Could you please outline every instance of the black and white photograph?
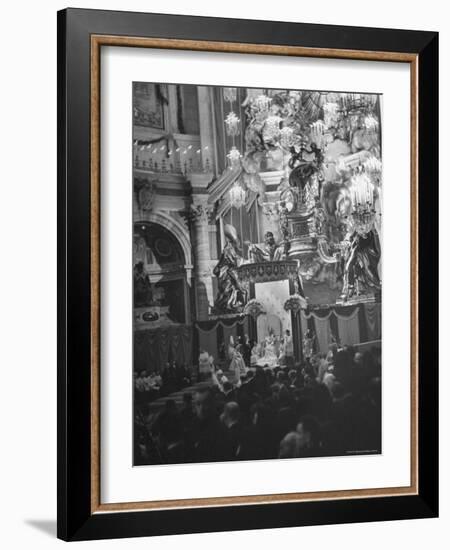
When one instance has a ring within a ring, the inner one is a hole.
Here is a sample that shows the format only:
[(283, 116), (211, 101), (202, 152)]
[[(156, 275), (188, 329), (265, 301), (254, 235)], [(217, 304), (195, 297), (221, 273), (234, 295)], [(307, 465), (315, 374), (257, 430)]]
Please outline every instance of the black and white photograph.
[(382, 95), (365, 93), (267, 89), (133, 82), (133, 313), (134, 465), (165, 464), (375, 454), (382, 453), (381, 381), (382, 149)]
[(409, 6), (382, 0), (366, 9), (357, 0), (300, 3), (181, 1), (160, 4), (127, 0), (79, 0), (70, 8), (61, 0), (27, 1), (3, 6), (2, 118), (2, 285), (2, 473), (3, 549), (59, 550), (62, 542), (83, 542), (83, 550), (142, 550), (214, 550), (316, 547), (342, 550), (378, 550), (399, 545), (411, 550), (448, 547), (450, 511), (450, 429), (449, 368), (441, 368), (449, 322), (448, 248), (450, 191), (449, 134), (441, 120), (450, 120), (450, 35), (443, 1)]

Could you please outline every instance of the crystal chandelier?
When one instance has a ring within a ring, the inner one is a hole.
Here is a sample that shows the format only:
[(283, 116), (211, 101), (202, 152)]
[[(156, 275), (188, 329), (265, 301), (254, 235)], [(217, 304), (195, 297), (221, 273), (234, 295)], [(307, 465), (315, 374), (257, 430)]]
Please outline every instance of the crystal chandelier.
[(236, 167), (240, 164), (241, 154), (239, 150), (234, 146), (233, 146), (227, 155), (227, 157), (229, 161), (231, 167)]
[(380, 173), (382, 168), (382, 164), (380, 160), (376, 157), (372, 155), (368, 159), (364, 161), (363, 165), (365, 170), (366, 171), (370, 173)]
[(362, 171), (351, 178), (350, 196), (352, 203), (352, 211), (351, 215), (355, 229), (359, 234), (364, 236), (372, 230), (375, 223), (376, 211), (374, 207), (374, 194), (375, 188), (369, 176)]
[(229, 112), (225, 120), (227, 134), (231, 137), (234, 137), (240, 134), (240, 120), (238, 116), (233, 112)]
[(246, 193), (240, 183), (237, 180), (233, 185), (229, 192), (229, 197), (231, 206), (238, 209), (245, 205)]

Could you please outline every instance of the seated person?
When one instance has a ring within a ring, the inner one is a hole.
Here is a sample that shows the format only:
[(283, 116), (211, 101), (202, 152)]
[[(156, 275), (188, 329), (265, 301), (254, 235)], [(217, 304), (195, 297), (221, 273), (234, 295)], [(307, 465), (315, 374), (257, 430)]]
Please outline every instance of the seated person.
[(249, 249), (249, 253), (251, 262), (256, 263), (274, 261), (278, 261), (282, 259), (284, 255), (284, 245), (278, 245), (275, 241), (274, 236), (272, 232), (268, 231), (265, 235), (264, 245), (261, 247), (255, 244), (250, 245)]

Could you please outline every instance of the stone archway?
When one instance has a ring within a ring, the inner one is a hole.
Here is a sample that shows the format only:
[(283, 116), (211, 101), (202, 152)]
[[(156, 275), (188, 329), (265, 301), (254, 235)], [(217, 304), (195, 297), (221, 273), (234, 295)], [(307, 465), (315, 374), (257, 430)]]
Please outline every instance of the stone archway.
[[(154, 221), (140, 220), (134, 222), (133, 241), (133, 264), (135, 269), (139, 268), (149, 282), (150, 289), (148, 293), (149, 299), (137, 303), (135, 294), (135, 314), (137, 308), (159, 305), (170, 306), (168, 321), (177, 324), (190, 324), (191, 320), (190, 309), (190, 278), (191, 272), (186, 261), (186, 248), (172, 231), (167, 228), (167, 223), (163, 224)], [(162, 300), (165, 304), (157, 303)], [(157, 220), (158, 215), (152, 217)], [(147, 329), (152, 327), (145, 325)]]
[[(192, 254), (191, 243), (188, 230), (183, 224), (182, 222), (171, 216), (163, 211), (158, 212), (150, 211), (140, 211), (139, 215), (135, 216), (134, 224), (145, 223), (154, 223), (161, 226), (174, 235), (183, 250), (185, 262), (185, 268), (189, 271), (191, 270), (193, 265), (192, 260)], [(190, 278), (190, 274), (188, 272), (188, 279)]]
[(192, 349), (191, 298), (191, 290), (187, 277), (188, 273), (185, 250), (174, 231), (169, 231), (167, 223), (156, 223), (155, 219), (162, 220), (162, 216), (154, 215), (152, 221), (139, 219), (133, 223), (133, 289), (134, 311), (134, 371), (150, 370), (162, 373), (167, 363), (174, 361), (178, 364), (192, 361)]

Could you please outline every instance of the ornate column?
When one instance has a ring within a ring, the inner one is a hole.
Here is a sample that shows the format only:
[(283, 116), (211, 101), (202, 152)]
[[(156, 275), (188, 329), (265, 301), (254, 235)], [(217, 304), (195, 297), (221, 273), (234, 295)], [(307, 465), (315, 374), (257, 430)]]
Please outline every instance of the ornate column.
[(212, 282), (211, 261), (209, 240), (208, 217), (212, 209), (208, 202), (208, 196), (207, 187), (213, 177), (213, 173), (192, 173), (190, 176), (192, 192), (191, 216), (193, 232), (194, 272), (195, 276), (196, 316), (198, 320), (204, 320), (208, 319), (210, 307), (214, 301)]

